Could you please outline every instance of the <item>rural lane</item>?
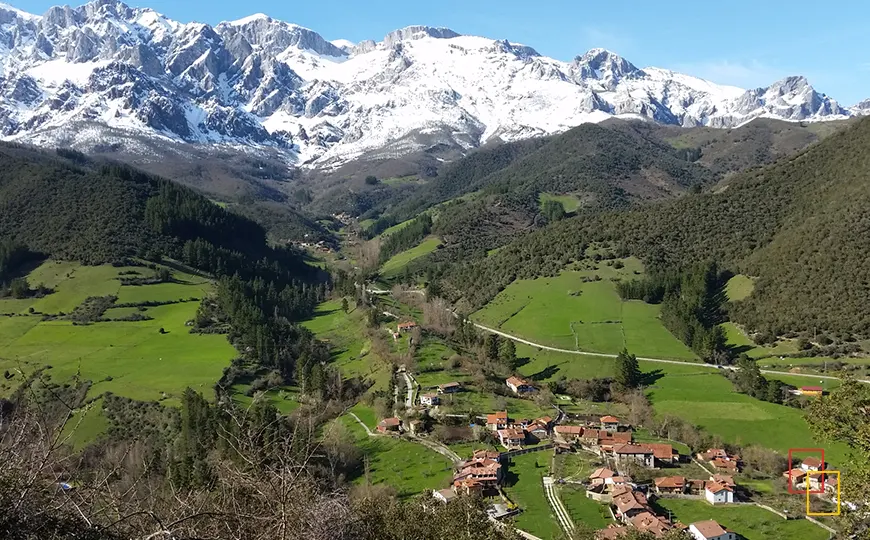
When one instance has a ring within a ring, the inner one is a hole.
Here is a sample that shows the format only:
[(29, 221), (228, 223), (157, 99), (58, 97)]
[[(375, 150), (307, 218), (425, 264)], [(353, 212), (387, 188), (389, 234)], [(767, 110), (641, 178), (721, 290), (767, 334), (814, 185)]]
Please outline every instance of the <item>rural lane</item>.
[[(541, 349), (557, 352), (570, 354), (611, 358), (617, 358), (617, 354), (599, 353), (563, 349), (539, 344), (486, 326), (473, 321), (474, 326), (479, 329), (510, 339), (517, 342)], [(661, 359), (637, 356), (637, 360), (649, 362), (696, 366), (712, 369), (726, 369), (734, 371), (736, 368), (732, 366), (723, 366), (721, 367), (709, 364)], [(759, 370), (764, 374), (768, 374), (793, 376), (833, 380), (840, 380), (840, 378), (832, 376), (800, 373), (796, 373), (768, 370)], [(870, 384), (870, 380), (862, 379), (857, 379), (858, 381), (866, 384)]]
[(409, 374), (405, 371), (402, 372), (406, 383), (407, 389), (406, 408), (410, 410), (414, 408), (414, 392), (416, 387), (416, 383)]

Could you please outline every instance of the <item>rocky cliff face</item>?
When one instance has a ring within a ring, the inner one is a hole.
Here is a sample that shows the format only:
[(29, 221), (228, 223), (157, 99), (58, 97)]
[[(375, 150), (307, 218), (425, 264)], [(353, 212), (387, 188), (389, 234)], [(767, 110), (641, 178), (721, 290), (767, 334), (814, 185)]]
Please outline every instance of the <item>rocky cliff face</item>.
[(115, 0), (97, 0), (77, 8), (55, 7), (38, 17), (0, 4), (0, 137), (49, 145), (64, 143), (84, 148), (105, 143), (106, 133), (124, 133), (191, 143), (275, 148), (284, 153), (290, 163), (317, 166), (334, 165), (370, 154), (397, 155), (443, 144), (468, 150), (495, 138), (509, 140), (561, 131), (584, 122), (596, 122), (615, 116), (646, 119), (671, 125), (732, 127), (762, 116), (805, 121), (820, 121), (870, 113), (868, 101), (847, 109), (813, 88), (804, 77), (790, 77), (764, 88), (743, 90), (652, 67), (640, 69), (612, 52), (595, 48), (567, 63), (541, 56), (531, 47), (507, 41), (460, 35), (450, 29), (414, 26), (390, 32), (381, 42), (327, 41), (314, 31), (260, 14), (211, 27), (200, 23), (180, 24), (149, 9), (135, 9)]

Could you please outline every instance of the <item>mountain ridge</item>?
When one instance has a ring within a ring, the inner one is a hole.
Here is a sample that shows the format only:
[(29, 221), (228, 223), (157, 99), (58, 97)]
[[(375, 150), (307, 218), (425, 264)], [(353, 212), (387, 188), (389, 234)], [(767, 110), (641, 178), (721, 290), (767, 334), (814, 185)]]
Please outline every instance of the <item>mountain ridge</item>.
[(801, 122), (831, 120), (870, 113), (865, 101), (846, 109), (832, 98), (815, 90), (803, 76), (788, 77), (763, 88), (745, 90), (654, 67), (639, 68), (610, 50), (595, 48), (567, 63), (543, 56), (530, 46), (509, 41), (462, 35), (448, 28), (416, 25), (389, 32), (381, 41), (326, 40), (316, 31), (261, 14), (218, 24), (180, 23), (147, 8), (132, 8), (117, 0), (96, 0), (79, 7), (53, 7), (40, 17), (0, 4), (0, 135), (3, 139), (54, 147), (60, 141), (85, 151), (105, 142), (99, 129), (79, 130), (82, 122), (97, 122), (140, 136), (205, 145), (234, 146), (251, 153), (265, 148), (281, 150), (289, 164), (331, 168), (358, 158), (399, 156), (441, 146), (467, 151), (492, 141), (510, 141), (562, 132), (579, 124), (615, 118), (639, 118), (667, 125), (733, 127), (763, 116)]

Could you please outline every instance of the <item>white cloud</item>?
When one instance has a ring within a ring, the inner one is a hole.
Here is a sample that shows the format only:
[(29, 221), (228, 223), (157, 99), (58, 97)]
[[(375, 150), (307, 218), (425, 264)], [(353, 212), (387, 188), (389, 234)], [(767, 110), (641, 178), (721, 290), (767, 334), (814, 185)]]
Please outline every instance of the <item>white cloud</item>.
[(743, 61), (734, 61), (721, 59), (679, 64), (673, 68), (681, 72), (706, 79), (719, 84), (726, 84), (746, 88), (764, 87), (790, 74), (786, 72), (757, 60)]

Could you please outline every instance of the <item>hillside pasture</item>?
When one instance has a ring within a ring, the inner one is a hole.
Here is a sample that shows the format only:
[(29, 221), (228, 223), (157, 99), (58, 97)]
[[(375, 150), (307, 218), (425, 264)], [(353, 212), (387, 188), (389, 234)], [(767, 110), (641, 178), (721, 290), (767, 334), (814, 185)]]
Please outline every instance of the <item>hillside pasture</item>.
[(665, 329), (658, 317), (660, 307), (638, 301), (622, 301), (618, 295), (614, 283), (609, 279), (594, 280), (594, 276), (609, 275), (613, 278), (629, 278), (635, 274), (626, 271), (628, 263), (621, 269), (601, 264), (597, 270), (565, 271), (556, 277), (514, 281), (483, 308), (472, 315), (472, 320), (541, 344), (571, 350), (616, 354), (624, 348), (637, 355), (690, 361), (698, 359), (694, 353)]
[(714, 519), (722, 526), (748, 540), (766, 540), (770, 539), (785, 540), (825, 540), (829, 537), (828, 532), (804, 519), (786, 520), (768, 511), (753, 505), (722, 505), (712, 506), (705, 501), (673, 499), (658, 499), (655, 504), (662, 510), (665, 516), (670, 511), (675, 519), (687, 525), (699, 521)]
[(364, 311), (353, 307), (346, 314), (342, 309), (341, 299), (324, 302), (318, 305), (312, 317), (301, 324), (329, 345), (333, 362), (345, 378), (360, 377), (372, 380), (375, 384), (374, 389), (386, 389), (389, 382), (391, 366), (372, 352), (370, 340), (366, 337)]
[(561, 203), (566, 213), (572, 213), (576, 211), (581, 204), (580, 200), (577, 196), (570, 194), (560, 195), (556, 195), (548, 193), (541, 193), (539, 196), (539, 203), (542, 207), (546, 201), (552, 200)]
[[(718, 370), (689, 363), (683, 365), (640, 361), (641, 370), (646, 374), (648, 394), (658, 415), (671, 414), (701, 427), (711, 434), (719, 436), (726, 442), (744, 444), (757, 444), (785, 453), (791, 448), (824, 446), (811, 433), (800, 409), (761, 401), (734, 391), (732, 383)], [(530, 361), (519, 368), (520, 373), (541, 383), (562, 377), (582, 379), (613, 376), (615, 361), (611, 358), (543, 351), (520, 344), (517, 348), (518, 357), (527, 357)], [(847, 449), (837, 444), (824, 444), (833, 463), (842, 462)], [(812, 378), (781, 376), (789, 383), (816, 384)], [(828, 380), (828, 387), (833, 388), (837, 382)]]
[[(79, 326), (66, 319), (44, 320), (38, 315), (0, 316), (0, 369), (26, 374), (50, 366), (48, 372), (56, 381), (64, 381), (77, 374), (83, 379), (93, 381), (89, 396), (107, 392), (143, 401), (161, 401), (176, 406), (182, 392), (188, 386), (200, 391), (208, 391), (237, 352), (224, 336), (191, 334), (185, 323), (195, 317), (199, 302), (187, 301), (147, 308), (148, 321), (99, 322)], [(108, 265), (87, 267), (75, 263), (48, 261), (31, 273), (27, 278), (31, 284), (44, 283), (56, 291), (33, 302), (32, 307), (38, 312), (55, 314), (71, 312), (89, 296), (121, 295), (132, 286), (121, 285), (119, 272), (137, 271), (149, 276), (152, 271), (141, 267), (119, 268)], [(201, 297), (211, 285), (201, 278), (183, 275), (183, 279), (197, 282), (188, 284), (172, 283), (175, 293), (183, 298)], [(14, 378), (0, 386), (0, 393), (7, 394), (20, 382)], [(140, 302), (155, 301), (140, 292)], [(5, 311), (0, 300), (0, 314)]]
[(389, 436), (369, 436), (364, 429), (351, 415), (344, 415), (337, 420), (352, 437), (356, 445), (363, 453), (368, 466), (368, 477), (364, 467), (360, 467), (352, 479), (354, 483), (361, 484), (369, 481), (373, 484), (385, 483), (395, 488), (400, 497), (408, 497), (447, 487), (452, 476), (452, 463), (446, 458), (422, 445)]
[(397, 275), (409, 264), (413, 261), (434, 251), (441, 245), (441, 241), (438, 237), (430, 236), (425, 239), (418, 245), (395, 255), (385, 262), (380, 271), (381, 277), (388, 279)]

